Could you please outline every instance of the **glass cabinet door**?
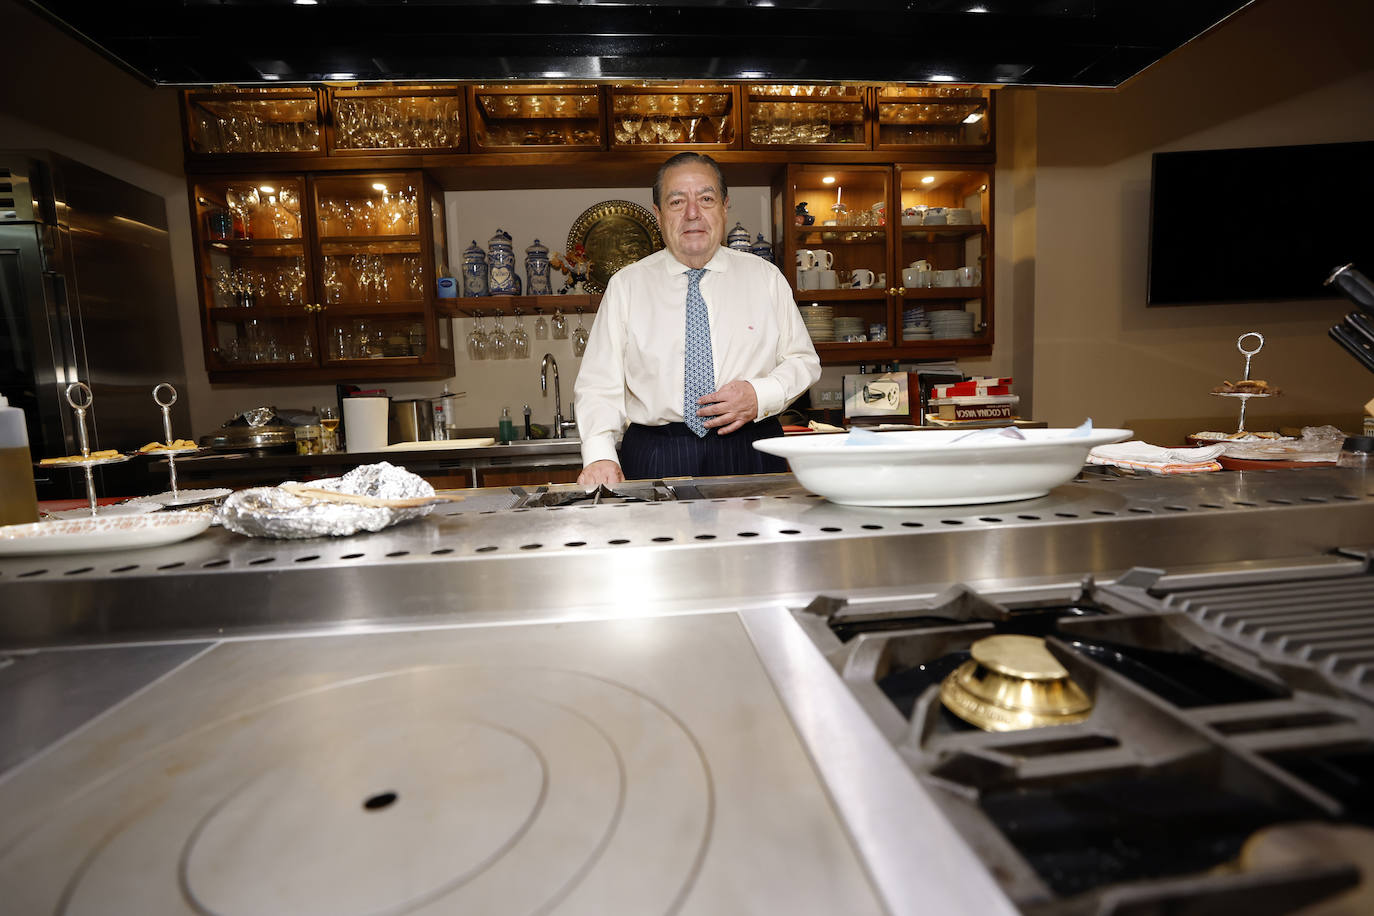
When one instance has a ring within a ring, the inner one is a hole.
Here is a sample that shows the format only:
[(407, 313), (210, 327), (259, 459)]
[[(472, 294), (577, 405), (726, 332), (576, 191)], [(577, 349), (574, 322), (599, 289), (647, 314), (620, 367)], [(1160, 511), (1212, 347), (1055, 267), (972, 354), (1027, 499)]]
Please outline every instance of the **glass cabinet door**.
[(601, 93), (596, 84), (544, 84), (540, 85), (479, 85), (472, 89), (472, 145), (474, 150), (503, 150), (548, 147), (598, 149), (602, 147)]
[(735, 145), (735, 91), (733, 87), (714, 84), (684, 84), (665, 87), (661, 86), (615, 85), (608, 90), (610, 117), (609, 131), (611, 148), (643, 146), (701, 147), (722, 148)]
[(326, 365), (370, 361), (413, 361), (426, 358), (435, 332), (430, 293), (434, 268), (423, 232), (427, 227), (430, 199), (419, 173), (379, 173), (313, 177), (311, 184), (315, 217), (319, 240), (323, 358)]
[(897, 167), (901, 276), (897, 278), (901, 293), (903, 316), (901, 341), (910, 343), (934, 340), (947, 347), (990, 346), (992, 339), (990, 222), (991, 206), (991, 176), (988, 170), (938, 166), (901, 165)]
[(744, 116), (747, 129), (745, 137), (748, 146), (759, 148), (784, 147), (839, 148), (868, 146), (866, 115), (868, 92), (864, 86), (835, 85), (753, 84), (745, 86), (746, 100)]
[(383, 150), (429, 150), (460, 151), (465, 148), (466, 92), (462, 87), (407, 86), (399, 88), (335, 89), (330, 94), (332, 151), (338, 153), (371, 153)]
[(891, 348), (893, 312), (889, 272), (893, 258), (892, 241), (885, 213), (892, 194), (892, 171), (888, 166), (808, 165), (789, 166), (783, 201), (775, 208), (783, 211), (785, 244), (779, 265), (792, 283), (811, 337), (823, 361), (840, 362), (877, 358)]
[(187, 151), (193, 155), (255, 154), (320, 154), (325, 148), (320, 127), (321, 108), (320, 98), (316, 90), (308, 89), (238, 89), (231, 92), (194, 91), (183, 94), (187, 133)]
[(204, 324), (209, 368), (220, 370), (318, 365), (319, 347), (309, 252), (302, 228), (302, 205), (305, 183), (301, 176), (201, 179), (194, 186), (199, 252), (199, 279), (206, 320)]
[(930, 147), (989, 150), (992, 146), (991, 90), (974, 87), (948, 86), (887, 86), (877, 89), (877, 148)]

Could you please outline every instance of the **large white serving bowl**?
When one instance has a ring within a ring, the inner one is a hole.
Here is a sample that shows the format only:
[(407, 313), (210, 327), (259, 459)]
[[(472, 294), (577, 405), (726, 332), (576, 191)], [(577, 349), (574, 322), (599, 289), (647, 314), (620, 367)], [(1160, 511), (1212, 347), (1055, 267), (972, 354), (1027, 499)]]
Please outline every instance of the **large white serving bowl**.
[(753, 442), (756, 449), (786, 458), (801, 486), (836, 503), (863, 506), (924, 506), (977, 504), (1037, 498), (1074, 478), (1084, 465), (1091, 448), (1132, 438), (1132, 431), (1124, 429), (1096, 429), (1082, 436), (1067, 428), (1023, 429), (1024, 440), (1001, 436), (980, 435), (970, 438), (968, 430), (938, 430), (877, 433), (875, 444), (847, 444), (851, 436), (831, 435), (770, 438)]

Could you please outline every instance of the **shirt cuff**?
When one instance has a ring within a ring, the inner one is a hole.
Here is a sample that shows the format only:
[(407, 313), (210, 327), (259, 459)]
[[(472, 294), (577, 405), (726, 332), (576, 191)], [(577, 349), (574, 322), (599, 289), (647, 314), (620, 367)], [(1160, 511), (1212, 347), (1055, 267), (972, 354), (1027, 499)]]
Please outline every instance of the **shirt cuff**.
[(618, 454), (615, 448), (614, 436), (599, 436), (588, 439), (584, 439), (581, 444), (581, 455), (584, 468), (598, 460), (608, 460), (619, 463)]
[(780, 413), (785, 405), (785, 395), (781, 385), (777, 380), (767, 377), (747, 380), (754, 390), (758, 406), (758, 415), (755, 422), (765, 419)]

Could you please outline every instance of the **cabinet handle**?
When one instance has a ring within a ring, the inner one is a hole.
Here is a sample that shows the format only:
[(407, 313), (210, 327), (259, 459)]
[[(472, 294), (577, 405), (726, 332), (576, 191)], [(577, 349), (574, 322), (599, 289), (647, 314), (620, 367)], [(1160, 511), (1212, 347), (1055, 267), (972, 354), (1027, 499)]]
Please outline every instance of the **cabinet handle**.
[(895, 296), (899, 294), (898, 288), (889, 288), (887, 291), (889, 295)]

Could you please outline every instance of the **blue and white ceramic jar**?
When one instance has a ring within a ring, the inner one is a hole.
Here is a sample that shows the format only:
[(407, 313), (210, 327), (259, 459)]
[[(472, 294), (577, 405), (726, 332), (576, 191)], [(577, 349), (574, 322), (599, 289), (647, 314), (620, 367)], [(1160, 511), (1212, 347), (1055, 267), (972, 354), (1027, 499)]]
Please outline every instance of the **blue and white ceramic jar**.
[(727, 247), (735, 250), (744, 251), (749, 251), (751, 246), (751, 239), (749, 231), (743, 227), (741, 223), (737, 222), (734, 228), (727, 233), (726, 242)]
[(747, 249), (752, 253), (772, 263), (774, 262), (774, 258), (773, 249), (771, 243), (767, 241), (761, 233), (759, 233), (755, 242)]
[(488, 289), (490, 295), (513, 295), (518, 293), (518, 277), (515, 267), (512, 239), (510, 235), (499, 229), (489, 241), (488, 250), (489, 278)]
[(526, 280), (527, 295), (543, 295), (552, 294), (551, 271), (549, 249), (537, 239), (526, 250), (525, 264)]
[(462, 279), (463, 283), (463, 295), (469, 297), (480, 297), (488, 295), (488, 265), (486, 255), (473, 239), (470, 246), (463, 251)]

